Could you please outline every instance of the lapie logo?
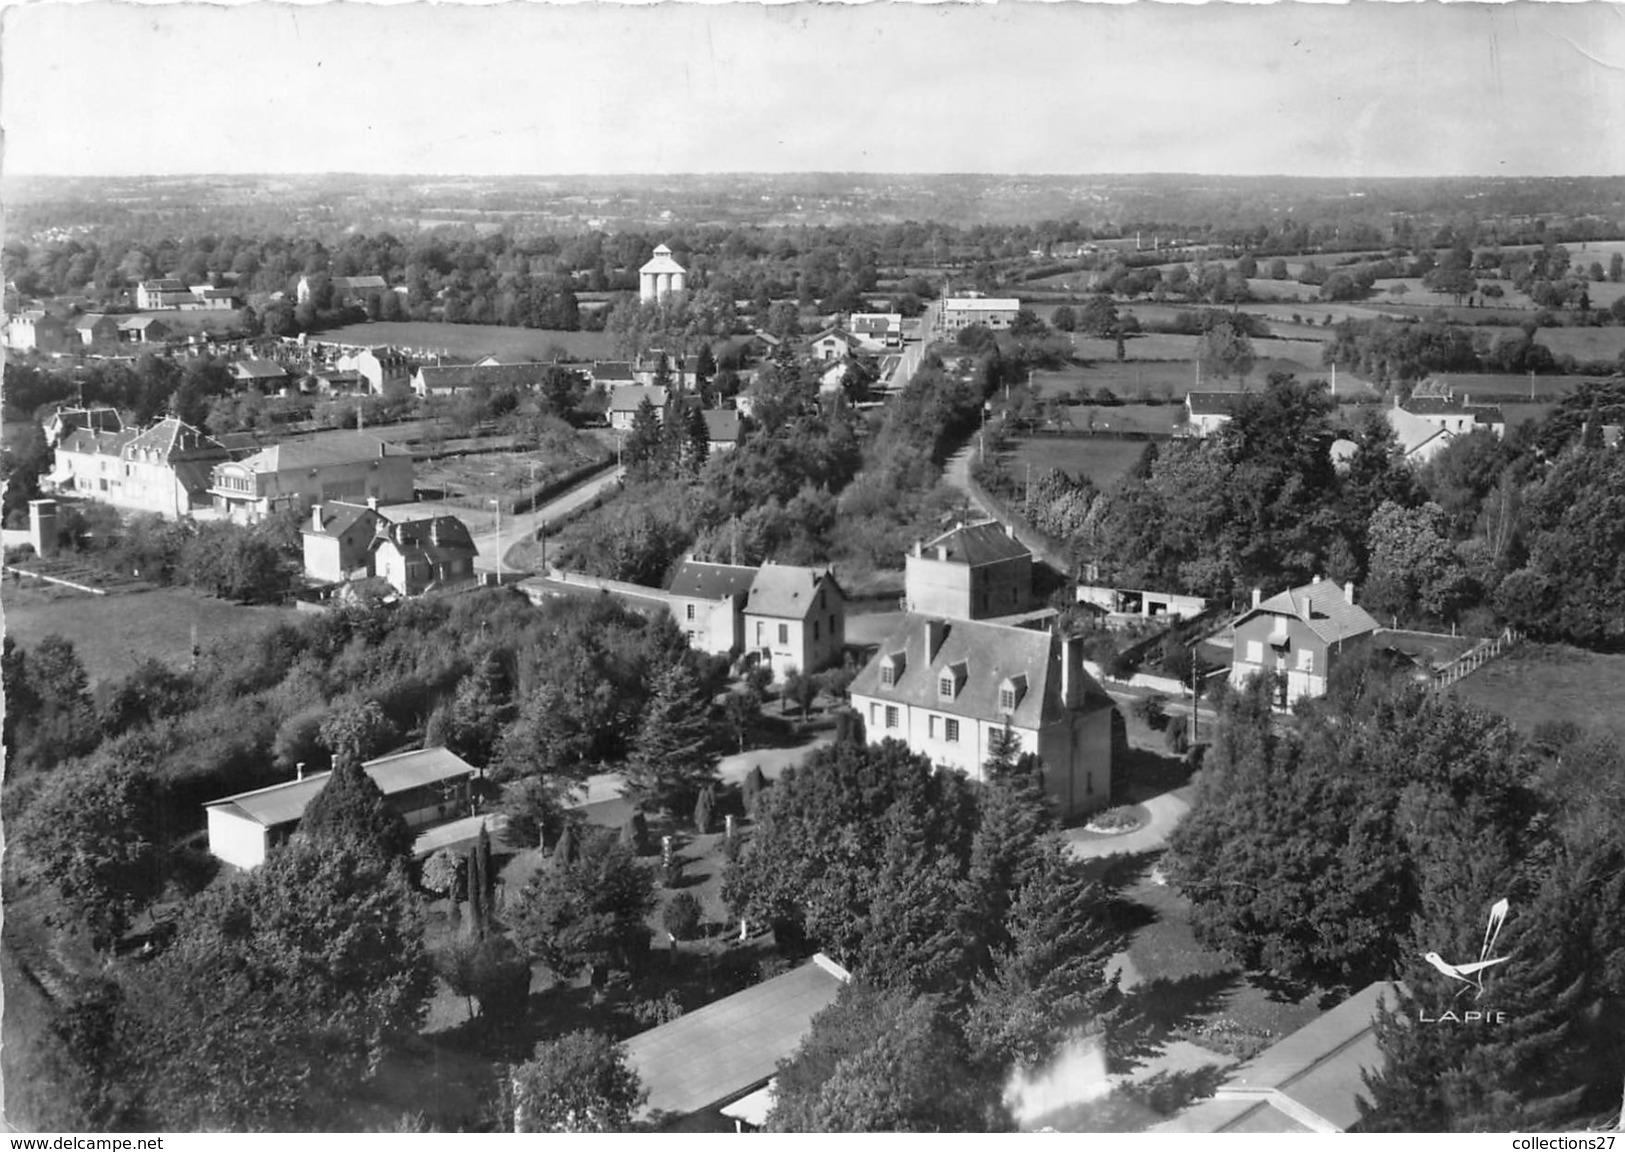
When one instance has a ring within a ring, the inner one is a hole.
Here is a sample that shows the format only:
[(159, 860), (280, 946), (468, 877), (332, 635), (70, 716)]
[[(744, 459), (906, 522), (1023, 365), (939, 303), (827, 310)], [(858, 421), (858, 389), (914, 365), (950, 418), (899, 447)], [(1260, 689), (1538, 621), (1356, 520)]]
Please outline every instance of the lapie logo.
[[(1462, 984), (1455, 994), (1458, 998), (1471, 989), (1475, 992), (1474, 1001), (1481, 999), (1485, 990), (1484, 979), (1487, 971), (1511, 959), (1508, 955), (1492, 956), (1509, 911), (1509, 902), (1504, 898), (1492, 905), (1479, 956), (1475, 962), (1449, 963), (1436, 951), (1425, 952), (1424, 958), (1443, 975)], [(1459, 1013), (1451, 1009), (1434, 1018), (1423, 1008), (1418, 1016), (1421, 1023), (1504, 1023), (1506, 1013), (1496, 1010), (1469, 1010)]]

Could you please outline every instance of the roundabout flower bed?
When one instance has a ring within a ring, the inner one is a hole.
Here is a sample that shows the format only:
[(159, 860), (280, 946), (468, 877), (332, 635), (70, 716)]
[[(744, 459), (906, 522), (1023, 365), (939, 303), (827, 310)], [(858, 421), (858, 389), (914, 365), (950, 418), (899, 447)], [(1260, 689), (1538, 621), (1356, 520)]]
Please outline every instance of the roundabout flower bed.
[(1114, 808), (1098, 814), (1091, 818), (1085, 826), (1085, 831), (1105, 835), (1119, 835), (1136, 830), (1144, 826), (1148, 820), (1149, 814), (1142, 804)]

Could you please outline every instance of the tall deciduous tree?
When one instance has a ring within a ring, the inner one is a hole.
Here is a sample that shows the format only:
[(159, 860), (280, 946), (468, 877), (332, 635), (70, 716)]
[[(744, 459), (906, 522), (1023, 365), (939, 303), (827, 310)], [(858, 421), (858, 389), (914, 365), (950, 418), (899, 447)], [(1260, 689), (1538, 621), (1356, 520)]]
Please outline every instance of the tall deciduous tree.
[(389, 1046), (419, 1029), (432, 987), (419, 906), (402, 871), (366, 853), (331, 844), (295, 844), (246, 877), (204, 894), (187, 915), (175, 944), (155, 961), (129, 974), (127, 991), (152, 1127), (177, 1130), (285, 1130), (323, 1126), (370, 1074)]
[(346, 847), (394, 861), (405, 861), (411, 854), (413, 836), (403, 817), (390, 808), (381, 790), (355, 759), (341, 755), (320, 792), (311, 800), (300, 822), (299, 836), (310, 841)]
[(577, 857), (560, 862), (556, 850), (554, 867), (537, 871), (507, 913), (515, 939), (529, 955), (542, 960), (559, 975), (571, 976), (587, 964), (628, 963), (633, 952), (646, 946), (651, 932), (644, 920), (656, 904), (652, 876), (608, 829), (584, 829)]
[(599, 1032), (577, 1031), (537, 1045), (531, 1060), (510, 1069), (515, 1131), (530, 1133), (610, 1133), (632, 1131), (634, 1114), (648, 1097), (636, 1072), (628, 1065), (624, 1049)]

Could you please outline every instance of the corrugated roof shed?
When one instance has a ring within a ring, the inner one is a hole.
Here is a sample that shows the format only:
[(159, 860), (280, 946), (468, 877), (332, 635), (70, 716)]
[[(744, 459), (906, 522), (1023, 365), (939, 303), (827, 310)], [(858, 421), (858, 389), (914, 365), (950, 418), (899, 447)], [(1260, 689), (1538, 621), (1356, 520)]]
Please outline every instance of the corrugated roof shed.
[[(424, 785), (474, 775), (474, 768), (446, 748), (431, 748), (397, 754), (368, 761), (362, 767), (387, 797)], [(215, 800), (204, 807), (225, 807), (244, 818), (268, 827), (296, 822), (330, 777), (330, 771)]]
[(779, 1061), (792, 1055), (810, 1029), (814, 1015), (833, 1004), (847, 977), (843, 970), (821, 956), (796, 969), (725, 998), (627, 1040), (628, 1063), (638, 1073), (649, 1093), (642, 1117), (685, 1116), (725, 1102), (763, 1084), (774, 1075)]

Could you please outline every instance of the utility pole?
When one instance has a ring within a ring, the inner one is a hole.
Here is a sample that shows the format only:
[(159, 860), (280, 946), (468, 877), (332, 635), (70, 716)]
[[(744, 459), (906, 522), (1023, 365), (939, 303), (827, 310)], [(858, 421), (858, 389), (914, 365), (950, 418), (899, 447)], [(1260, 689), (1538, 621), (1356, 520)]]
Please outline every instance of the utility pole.
[(497, 518), (496, 523), (497, 563), (498, 582), (499, 586), (503, 583), (503, 560), (500, 498), (493, 498), (489, 501), (496, 507)]

